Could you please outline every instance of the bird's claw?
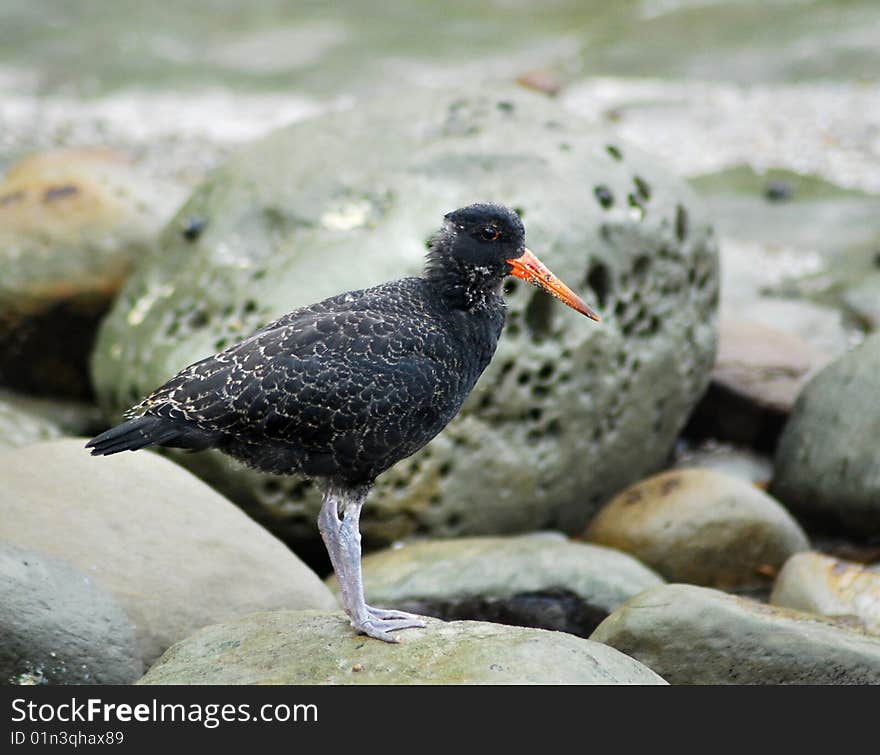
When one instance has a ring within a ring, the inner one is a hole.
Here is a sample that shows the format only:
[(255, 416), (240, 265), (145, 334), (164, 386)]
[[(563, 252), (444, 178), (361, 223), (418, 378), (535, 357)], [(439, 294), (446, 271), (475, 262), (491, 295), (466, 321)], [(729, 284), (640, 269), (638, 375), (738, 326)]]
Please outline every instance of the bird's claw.
[(389, 633), (399, 630), (411, 628), (424, 628), (427, 624), (417, 616), (403, 612), (368, 608), (368, 618), (351, 622), (355, 629), (359, 632), (380, 640), (391, 643), (398, 643), (400, 640)]
[(421, 616), (407, 612), (394, 609), (387, 609), (379, 608), (367, 605), (366, 609), (368, 613), (373, 619), (384, 620), (413, 620), (419, 622), (421, 627), (425, 626)]

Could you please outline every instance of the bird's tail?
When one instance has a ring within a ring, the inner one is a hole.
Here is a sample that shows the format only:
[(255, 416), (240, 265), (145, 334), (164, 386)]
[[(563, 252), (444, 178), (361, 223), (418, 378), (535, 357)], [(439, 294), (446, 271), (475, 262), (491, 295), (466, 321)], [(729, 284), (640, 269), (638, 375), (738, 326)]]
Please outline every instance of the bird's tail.
[(128, 450), (134, 451), (153, 445), (158, 445), (195, 450), (201, 450), (212, 445), (217, 437), (187, 422), (149, 415), (143, 415), (129, 420), (98, 435), (86, 444), (93, 456), (109, 455)]

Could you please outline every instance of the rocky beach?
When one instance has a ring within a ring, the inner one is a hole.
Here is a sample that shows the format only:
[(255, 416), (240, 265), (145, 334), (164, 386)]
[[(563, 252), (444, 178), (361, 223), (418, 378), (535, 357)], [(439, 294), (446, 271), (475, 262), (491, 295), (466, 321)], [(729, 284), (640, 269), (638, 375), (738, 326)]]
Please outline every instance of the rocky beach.
[[(220, 3), (210, 15), (195, 1), (155, 4), (11, 0), (0, 7), (0, 682), (4, 684), (880, 684), (880, 76), (880, 7), (869, 1), (644, 0), (618, 3), (391, 2), (378, 14), (361, 3)], [(95, 460), (83, 445), (180, 369), (237, 342), (287, 312), (339, 293), (422, 272), (427, 243), (446, 211), (485, 199), (512, 207), (525, 224), (528, 245), (603, 318), (592, 324), (521, 281), (506, 282), (507, 321), (496, 354), (455, 419), (430, 443), (380, 476), (361, 518), (366, 599), (429, 617), (425, 629), (404, 629), (393, 646), (353, 634), (316, 525), (322, 494), (310, 479), (257, 473), (217, 451), (152, 450)]]

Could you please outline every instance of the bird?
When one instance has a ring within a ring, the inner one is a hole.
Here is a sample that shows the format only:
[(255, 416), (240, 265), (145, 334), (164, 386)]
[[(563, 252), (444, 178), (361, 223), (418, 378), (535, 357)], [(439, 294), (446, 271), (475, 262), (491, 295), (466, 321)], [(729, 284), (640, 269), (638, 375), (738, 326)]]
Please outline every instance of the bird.
[(510, 275), (537, 286), (593, 321), (601, 317), (544, 265), (525, 244), (525, 228), (517, 212), (496, 203), (476, 203), (446, 214), (438, 231), (431, 236), (422, 274), (335, 296), (279, 317), (238, 343), (185, 368), (126, 412), (127, 420), (90, 440), (86, 446), (95, 457), (156, 445), (197, 451), (213, 447), (260, 471), (281, 475), (300, 474), (316, 480), (324, 493), (317, 524), (338, 582), (341, 601), (355, 632), (388, 642), (397, 642), (396, 630), (425, 627), (422, 617), (402, 611), (372, 607), (365, 602), (361, 568), (360, 513), (377, 476), (424, 446), (453, 419), (494, 355), (505, 321), (503, 282)]

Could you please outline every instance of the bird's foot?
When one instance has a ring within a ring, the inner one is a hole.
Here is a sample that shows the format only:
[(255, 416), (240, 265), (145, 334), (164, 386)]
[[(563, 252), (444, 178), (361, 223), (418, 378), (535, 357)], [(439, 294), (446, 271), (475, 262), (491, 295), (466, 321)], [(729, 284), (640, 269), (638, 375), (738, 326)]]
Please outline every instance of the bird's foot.
[(392, 609), (384, 609), (366, 605), (366, 610), (372, 618), (380, 620), (411, 620), (419, 623), (420, 627), (424, 627), (425, 624), (421, 616), (403, 611)]
[(391, 643), (398, 643), (400, 639), (389, 633), (399, 630), (410, 628), (423, 628), (427, 625), (420, 617), (404, 612), (367, 607), (367, 618), (352, 621), (353, 627), (359, 632), (380, 640)]

